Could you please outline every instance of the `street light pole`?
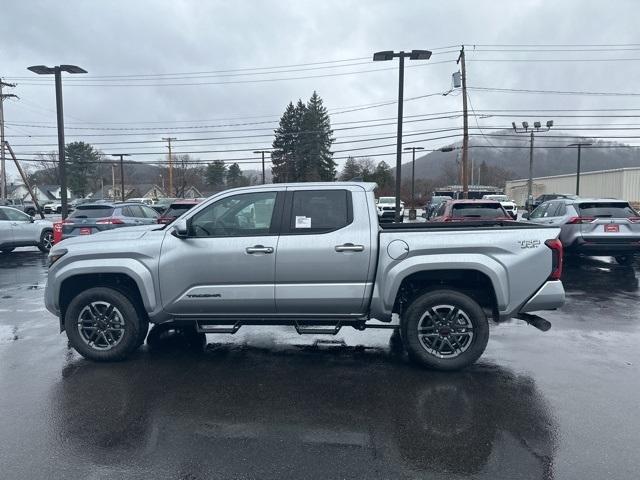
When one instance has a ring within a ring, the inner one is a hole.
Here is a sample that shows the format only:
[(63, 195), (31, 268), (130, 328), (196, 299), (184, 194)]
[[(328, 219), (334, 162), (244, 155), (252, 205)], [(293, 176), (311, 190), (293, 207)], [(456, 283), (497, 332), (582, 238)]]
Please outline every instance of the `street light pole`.
[(57, 116), (58, 150), (58, 165), (61, 191), (60, 195), (61, 205), (61, 213), (63, 221), (67, 217), (68, 211), (66, 166), (65, 149), (64, 125), (63, 114), (62, 81), (61, 73), (64, 72), (75, 74), (87, 73), (87, 71), (75, 65), (62, 65), (51, 67), (47, 67), (42, 65), (28, 67), (27, 69), (39, 75), (48, 75), (53, 74), (55, 79), (56, 108)]
[(403, 52), (383, 51), (374, 53), (373, 57), (373, 61), (388, 61), (394, 58), (399, 58), (399, 77), (398, 100), (397, 137), (396, 162), (395, 201), (395, 221), (400, 222), (401, 182), (402, 138), (403, 116), (404, 65), (404, 58), (412, 60), (428, 60), (431, 56), (431, 51), (425, 50), (413, 50), (410, 52)]
[(254, 154), (261, 154), (262, 164), (262, 184), (266, 184), (265, 175), (265, 154), (269, 151), (263, 150), (253, 151)]
[(580, 143), (569, 144), (568, 147), (577, 147), (578, 151), (577, 162), (576, 188), (576, 195), (579, 195), (580, 189), (580, 185), (581, 163), (581, 146), (590, 146), (593, 144), (589, 142), (578, 142)]
[(130, 156), (130, 154), (124, 153), (118, 153), (116, 154), (111, 154), (111, 156), (115, 157), (119, 157), (120, 162), (120, 166), (121, 188), (121, 201), (125, 202), (125, 189), (124, 176), (123, 157), (126, 156)]
[(541, 122), (537, 121), (533, 122), (533, 128), (529, 131), (529, 123), (525, 121), (522, 122), (522, 130), (517, 127), (515, 122), (512, 122), (512, 127), (516, 133), (530, 133), (529, 169), (528, 185), (527, 202), (526, 201), (527, 208), (530, 212), (533, 198), (533, 170), (534, 136), (534, 132), (548, 132), (553, 126), (553, 120), (548, 120), (546, 123), (546, 127), (541, 127)]

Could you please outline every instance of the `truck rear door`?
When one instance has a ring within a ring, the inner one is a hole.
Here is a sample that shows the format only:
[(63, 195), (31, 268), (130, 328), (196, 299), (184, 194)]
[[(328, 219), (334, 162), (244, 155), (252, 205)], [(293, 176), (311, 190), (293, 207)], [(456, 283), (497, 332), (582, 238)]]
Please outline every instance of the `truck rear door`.
[(366, 309), (365, 293), (369, 284), (370, 264), (372, 251), (370, 223), (365, 190), (342, 188), (301, 187), (288, 187), (284, 209), (283, 222), (276, 255), (276, 312), (283, 314), (299, 314), (303, 316), (324, 315), (341, 315), (362, 314)]

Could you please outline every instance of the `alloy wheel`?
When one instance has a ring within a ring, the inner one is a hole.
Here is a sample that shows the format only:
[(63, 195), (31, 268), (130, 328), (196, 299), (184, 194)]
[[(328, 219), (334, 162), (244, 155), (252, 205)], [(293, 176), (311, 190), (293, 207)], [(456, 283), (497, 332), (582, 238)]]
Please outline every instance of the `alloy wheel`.
[(430, 354), (440, 358), (455, 358), (467, 350), (471, 344), (474, 336), (473, 325), (467, 313), (458, 307), (452, 305), (444, 304), (431, 307), (423, 314), (418, 323), (418, 336), (422, 347)]

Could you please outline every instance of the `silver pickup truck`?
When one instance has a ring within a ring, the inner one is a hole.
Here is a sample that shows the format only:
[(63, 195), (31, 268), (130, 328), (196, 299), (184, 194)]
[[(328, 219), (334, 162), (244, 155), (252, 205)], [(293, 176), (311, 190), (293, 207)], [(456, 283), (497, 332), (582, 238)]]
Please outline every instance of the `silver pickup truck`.
[(518, 316), (544, 331), (551, 325), (531, 312), (558, 308), (565, 300), (561, 281), (562, 247), (557, 238), (560, 229), (509, 221), (489, 222), (379, 224), (374, 194), (375, 184), (351, 182), (264, 185), (230, 190), (216, 194), (168, 225), (119, 229), (62, 241), (51, 250), (45, 301), (48, 310), (58, 316), (72, 346), (86, 358), (99, 361), (121, 360), (144, 343), (150, 323), (170, 325), (204, 339), (205, 333), (235, 333), (242, 325), (293, 325), (299, 333), (334, 334), (342, 327), (399, 329), (402, 343), (414, 361), (434, 369), (452, 370), (464, 367), (479, 359), (488, 342), (490, 316), (496, 323)]

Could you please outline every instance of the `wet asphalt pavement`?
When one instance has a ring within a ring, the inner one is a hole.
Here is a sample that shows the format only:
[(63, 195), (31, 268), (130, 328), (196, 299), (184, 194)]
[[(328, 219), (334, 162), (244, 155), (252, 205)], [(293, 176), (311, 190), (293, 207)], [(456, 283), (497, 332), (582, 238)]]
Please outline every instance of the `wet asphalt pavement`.
[(42, 298), (46, 272), (45, 256), (28, 248), (0, 257), (0, 479), (83, 479), (332, 478), (637, 479), (640, 465), (640, 330), (638, 267), (622, 267), (596, 258), (570, 262), (564, 275), (569, 301), (561, 310), (544, 315), (554, 326), (545, 334), (519, 321), (494, 327), (486, 353), (477, 365), (460, 373), (440, 373), (423, 370), (408, 363), (387, 331), (345, 329), (336, 337), (297, 336), (291, 327), (244, 327), (235, 335), (208, 336), (207, 351), (199, 354), (172, 343), (152, 352), (145, 346), (125, 363), (97, 364), (86, 361), (67, 347), (66, 336), (58, 334), (57, 320), (44, 309)]

